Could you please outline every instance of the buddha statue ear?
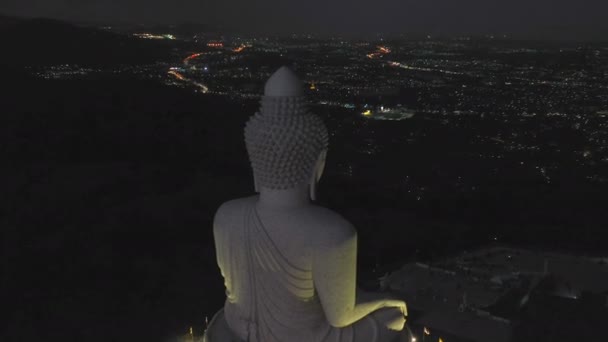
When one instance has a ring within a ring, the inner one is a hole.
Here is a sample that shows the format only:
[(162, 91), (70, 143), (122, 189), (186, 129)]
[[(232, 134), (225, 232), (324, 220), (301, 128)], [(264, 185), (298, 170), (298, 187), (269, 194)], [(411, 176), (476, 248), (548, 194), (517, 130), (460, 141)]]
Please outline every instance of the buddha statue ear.
[(317, 183), (318, 183), (317, 179), (316, 172), (313, 172), (312, 178), (309, 185), (309, 196), (311, 201), (316, 201), (317, 197)]
[(317, 199), (317, 185), (323, 173), (325, 165), (326, 154), (327, 150), (323, 150), (320, 154), (314, 166), (309, 184), (309, 195), (311, 200), (314, 201)]

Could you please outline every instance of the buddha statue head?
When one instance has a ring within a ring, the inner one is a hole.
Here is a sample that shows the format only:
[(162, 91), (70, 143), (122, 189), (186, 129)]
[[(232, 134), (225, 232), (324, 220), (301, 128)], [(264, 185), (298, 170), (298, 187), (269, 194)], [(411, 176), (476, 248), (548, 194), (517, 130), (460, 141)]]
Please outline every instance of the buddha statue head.
[(319, 117), (309, 112), (303, 84), (293, 71), (286, 67), (282, 67), (271, 76), (265, 87), (265, 93), (261, 101), (261, 108), (247, 123), (244, 131), (246, 146), (253, 171), (256, 192), (294, 189), (300, 186), (310, 185), (310, 198), (315, 200), (316, 184), (323, 171), (328, 141), (327, 128)]

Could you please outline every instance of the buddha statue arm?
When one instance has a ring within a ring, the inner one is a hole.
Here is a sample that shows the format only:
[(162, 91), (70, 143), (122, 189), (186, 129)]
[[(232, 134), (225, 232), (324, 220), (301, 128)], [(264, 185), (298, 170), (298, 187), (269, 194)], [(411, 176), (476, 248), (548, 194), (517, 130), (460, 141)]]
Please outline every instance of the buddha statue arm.
[(328, 322), (335, 327), (344, 327), (354, 323), (377, 310), (387, 307), (400, 307), (404, 313), (406, 304), (402, 301), (383, 298), (375, 294), (368, 294), (357, 290), (356, 281), (357, 235), (353, 228), (349, 227), (327, 241), (313, 255), (313, 277), (316, 289)]
[(222, 210), (223, 206), (216, 212), (213, 223), (213, 232), (214, 242), (216, 253), (216, 258), (217, 264), (223, 279), (227, 297), (230, 301), (234, 300), (233, 296), (232, 281), (231, 277), (228, 276), (227, 272), (227, 268), (225, 257), (225, 249), (228, 244), (226, 240), (226, 235), (222, 228), (226, 225), (224, 223), (225, 217), (224, 210)]
[(216, 252), (216, 260), (218, 267), (220, 270), (222, 277), (224, 278), (226, 277), (223, 256), (220, 250), (219, 249), (223, 242), (220, 235), (219, 229), (217, 229), (217, 225), (214, 224), (213, 230), (214, 232), (214, 241)]

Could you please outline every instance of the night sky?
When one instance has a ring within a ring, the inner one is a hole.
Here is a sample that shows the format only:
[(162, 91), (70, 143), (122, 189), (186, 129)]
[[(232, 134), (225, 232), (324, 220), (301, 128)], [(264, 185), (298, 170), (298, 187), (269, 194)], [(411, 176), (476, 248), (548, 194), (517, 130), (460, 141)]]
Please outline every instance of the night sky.
[(505, 33), (530, 37), (598, 39), (608, 38), (608, 22), (605, 18), (608, 11), (608, 1), (602, 0), (350, 0), (314, 0), (298, 1), (276, 0), (52, 0), (1, 0), (0, 12), (9, 15), (50, 17), (76, 21), (136, 23), (177, 23), (190, 22), (205, 23), (252, 32), (284, 33), (289, 32), (336, 33), (342, 34), (397, 33), (404, 32), (466, 34)]

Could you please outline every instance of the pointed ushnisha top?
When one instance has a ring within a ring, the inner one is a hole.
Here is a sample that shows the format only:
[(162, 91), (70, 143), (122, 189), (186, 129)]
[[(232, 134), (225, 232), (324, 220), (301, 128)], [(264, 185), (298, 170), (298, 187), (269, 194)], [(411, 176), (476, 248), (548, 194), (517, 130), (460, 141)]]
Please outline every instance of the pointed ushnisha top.
[(253, 170), (257, 190), (261, 187), (272, 189), (289, 189), (309, 180), (314, 166), (321, 152), (327, 148), (328, 138), (327, 130), (322, 120), (318, 117), (308, 112), (303, 83), (292, 70), (287, 67), (282, 67), (270, 77), (265, 86), (265, 94), (262, 98), (260, 111), (250, 118), (245, 127), (245, 142)]
[(272, 97), (297, 97), (304, 96), (304, 88), (302, 82), (294, 72), (290, 68), (283, 66), (272, 75), (266, 83), (264, 95)]

